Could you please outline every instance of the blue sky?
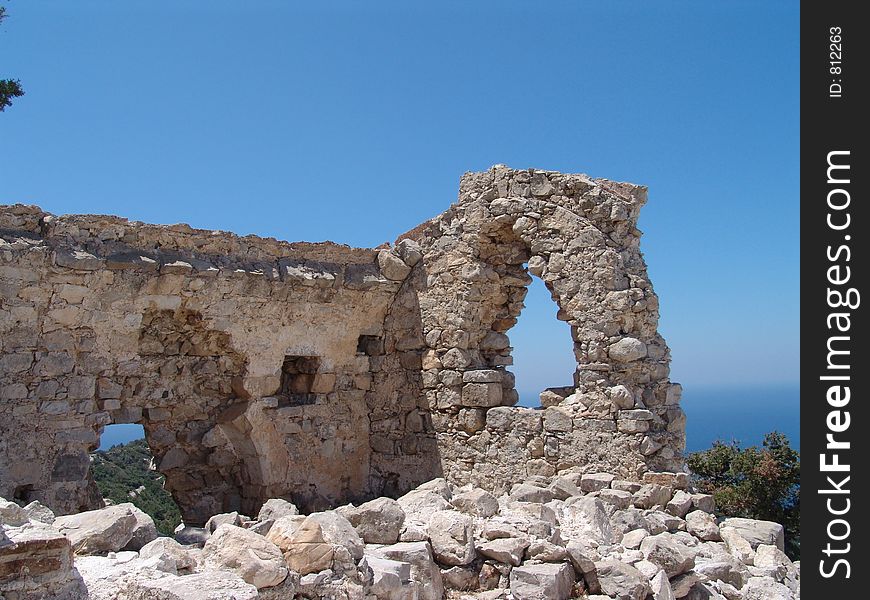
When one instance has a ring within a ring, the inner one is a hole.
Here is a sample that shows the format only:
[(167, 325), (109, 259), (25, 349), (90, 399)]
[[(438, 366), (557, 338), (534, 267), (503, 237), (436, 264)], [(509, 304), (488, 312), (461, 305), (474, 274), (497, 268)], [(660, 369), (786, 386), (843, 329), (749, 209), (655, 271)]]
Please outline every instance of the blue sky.
[[(649, 185), (649, 202), (641, 217), (642, 245), (661, 304), (661, 330), (673, 350), (672, 378), (691, 388), (734, 386), (797, 386), (799, 365), (798, 2), (440, 2), (425, 6), (404, 2), (322, 2), (299, 8), (286, 2), (11, 1), (0, 33), (0, 77), (19, 77), (28, 94), (0, 116), (0, 203), (31, 202), (55, 213), (113, 213), (144, 221), (175, 223), (297, 240), (333, 240), (361, 246), (378, 245), (443, 210), (456, 198), (459, 175), (498, 163), (576, 172)], [(569, 382), (573, 363), (569, 335), (542, 286), (535, 285), (513, 336), (520, 393)]]

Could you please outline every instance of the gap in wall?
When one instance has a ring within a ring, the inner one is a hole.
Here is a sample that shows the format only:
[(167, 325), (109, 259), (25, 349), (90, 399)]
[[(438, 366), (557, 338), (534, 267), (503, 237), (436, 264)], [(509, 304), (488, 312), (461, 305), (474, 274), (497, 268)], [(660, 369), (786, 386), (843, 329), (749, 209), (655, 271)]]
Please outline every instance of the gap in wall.
[(524, 301), (524, 307), (515, 325), (507, 333), (511, 343), (514, 362), (512, 369), (516, 377), (516, 389), (519, 395), (518, 406), (541, 407), (539, 393), (549, 387), (571, 386), (576, 365), (570, 327), (567, 323), (556, 319), (558, 308), (545, 284), (540, 278), (533, 276)]

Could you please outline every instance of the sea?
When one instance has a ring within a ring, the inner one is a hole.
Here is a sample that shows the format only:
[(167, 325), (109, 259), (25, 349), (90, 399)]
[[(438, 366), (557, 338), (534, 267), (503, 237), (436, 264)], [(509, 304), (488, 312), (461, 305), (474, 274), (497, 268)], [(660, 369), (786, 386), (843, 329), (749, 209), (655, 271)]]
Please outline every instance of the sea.
[[(799, 386), (694, 387), (685, 385), (681, 405), (687, 416), (686, 435), (688, 452), (699, 451), (710, 447), (714, 441), (737, 441), (741, 446), (760, 445), (765, 434), (772, 431), (779, 431), (787, 436), (793, 448), (800, 450)], [(100, 440), (100, 450), (105, 450), (116, 444), (122, 444), (144, 437), (143, 426), (134, 424), (122, 424), (107, 426)], [(522, 393), (520, 405), (536, 407), (539, 403), (536, 395)]]

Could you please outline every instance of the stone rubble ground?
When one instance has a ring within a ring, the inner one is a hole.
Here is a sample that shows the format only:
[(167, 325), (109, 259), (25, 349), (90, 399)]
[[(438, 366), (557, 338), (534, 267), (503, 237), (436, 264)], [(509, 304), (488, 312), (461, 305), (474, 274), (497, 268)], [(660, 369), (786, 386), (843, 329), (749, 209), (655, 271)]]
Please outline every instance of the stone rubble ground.
[(689, 492), (686, 474), (647, 473), (641, 483), (624, 481), (604, 473), (571, 473), (553, 477), (532, 476), (500, 497), (470, 485), (456, 487), (439, 478), (426, 483), (397, 499), (383, 498), (302, 516), (287, 500), (270, 499), (254, 519), (234, 512), (212, 516), (204, 529), (180, 525), (175, 538), (159, 537), (151, 519), (129, 503), (57, 518), (37, 501), (24, 507), (0, 499), (0, 598), (7, 600), (44, 599), (143, 600), (216, 600), (316, 598), (343, 600), (512, 600), (559, 600), (571, 597), (599, 600), (799, 600), (800, 563), (793, 563), (783, 552), (783, 527), (777, 523), (737, 518), (714, 518), (712, 496)]

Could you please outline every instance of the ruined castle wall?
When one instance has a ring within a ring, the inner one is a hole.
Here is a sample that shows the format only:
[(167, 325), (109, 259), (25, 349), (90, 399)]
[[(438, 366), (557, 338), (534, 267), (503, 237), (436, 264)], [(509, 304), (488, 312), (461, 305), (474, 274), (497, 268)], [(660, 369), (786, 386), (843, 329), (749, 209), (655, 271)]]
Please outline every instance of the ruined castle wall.
[[(2, 211), (0, 261), (0, 496), (41, 500), (62, 513), (94, 507), (100, 499), (88, 474), (88, 452), (95, 449), (103, 426), (115, 423), (143, 423), (148, 442), (187, 521), (195, 523), (224, 510), (239, 509), (251, 513), (268, 497), (286, 496), (313, 508), (372, 495), (371, 464), (379, 465), (375, 487), (396, 476), (386, 463), (404, 455), (403, 445), (389, 446), (380, 433), (389, 419), (389, 436), (404, 438), (405, 414), (394, 414), (400, 404), (375, 399), (392, 396), (387, 386), (404, 384), (397, 376), (382, 382), (384, 319), (400, 285), (381, 274), (376, 251), (325, 244), (284, 244), (272, 240), (193, 230), (186, 226), (150, 226), (109, 217), (53, 217), (34, 208), (12, 207)], [(283, 377), (298, 389), (282, 390), (282, 374), (287, 356), (302, 358), (304, 374)], [(406, 462), (417, 473), (426, 455), (415, 451)], [(426, 433), (412, 422), (417, 437)]]
[[(468, 174), (462, 178), (459, 201), (446, 212), (410, 234), (422, 245), (423, 258), (412, 279), (418, 292), (427, 349), (422, 358), (422, 378), (435, 425), (444, 472), (450, 480), (496, 489), (530, 475), (548, 475), (567, 470), (605, 470), (635, 479), (646, 470), (680, 470), (685, 417), (678, 405), (679, 388), (668, 381), (669, 350), (657, 332), (658, 306), (639, 248), (638, 214), (647, 197), (645, 188), (553, 172), (518, 171), (497, 167), (485, 173)], [(543, 394), (544, 410), (514, 407), (517, 400), (513, 375), (505, 368), (512, 363), (509, 330), (516, 322), (532, 275), (542, 278), (559, 308), (558, 317), (570, 324), (577, 364), (573, 387), (554, 389)]]
[[(51, 215), (31, 206), (0, 207), (0, 497), (41, 501), (63, 514), (93, 507), (101, 502), (89, 472), (89, 456), (106, 424), (142, 423), (158, 468), (190, 525), (228, 509), (253, 514), (267, 497), (286, 497), (307, 511), (404, 491), (437, 476), (498, 491), (528, 475), (603, 470), (636, 479), (646, 470), (681, 469), (685, 418), (679, 406), (679, 386), (669, 383), (669, 349), (657, 332), (658, 306), (639, 247), (638, 214), (647, 197), (644, 187), (542, 171), (498, 168), (463, 176), (458, 201), (445, 212), (401, 237), (393, 248), (356, 249), (331, 243), (296, 243), (174, 226), (147, 225), (113, 217)], [(532, 277), (541, 277), (571, 330), (577, 364), (572, 387), (544, 390), (540, 409), (517, 407), (509, 337)]]

